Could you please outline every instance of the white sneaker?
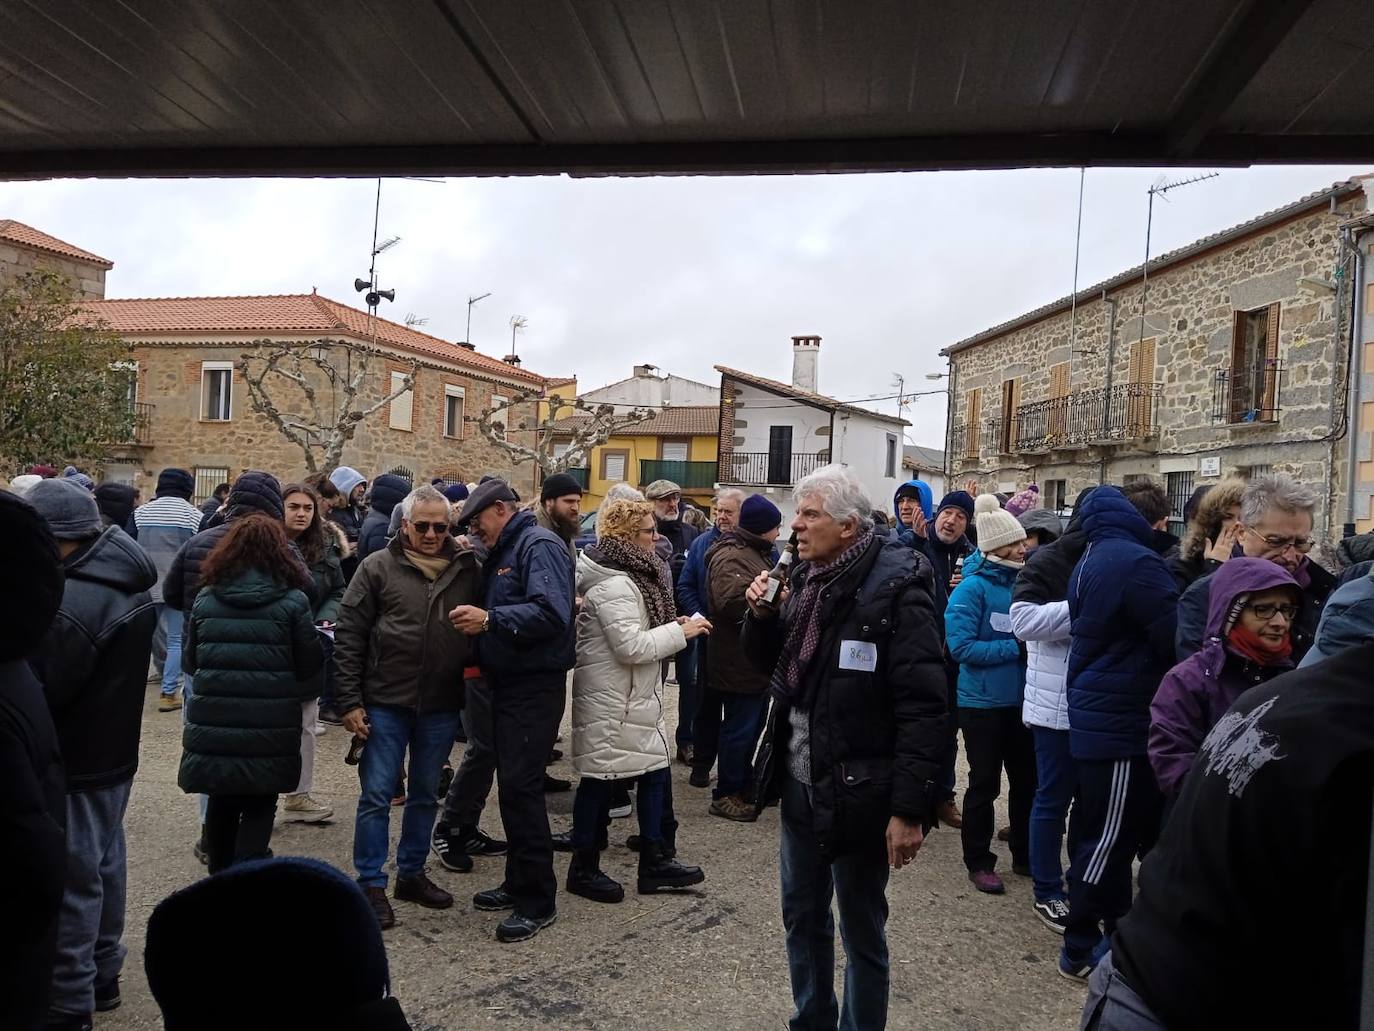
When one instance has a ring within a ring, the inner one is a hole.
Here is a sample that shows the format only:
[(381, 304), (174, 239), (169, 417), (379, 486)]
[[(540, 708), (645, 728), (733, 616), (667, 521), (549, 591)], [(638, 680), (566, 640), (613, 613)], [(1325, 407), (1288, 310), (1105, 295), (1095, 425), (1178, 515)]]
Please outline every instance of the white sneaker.
[(317, 802), (307, 794), (286, 795), (282, 813), (282, 822), (293, 822), (314, 823), (329, 820), (333, 815), (333, 810), (330, 806)]

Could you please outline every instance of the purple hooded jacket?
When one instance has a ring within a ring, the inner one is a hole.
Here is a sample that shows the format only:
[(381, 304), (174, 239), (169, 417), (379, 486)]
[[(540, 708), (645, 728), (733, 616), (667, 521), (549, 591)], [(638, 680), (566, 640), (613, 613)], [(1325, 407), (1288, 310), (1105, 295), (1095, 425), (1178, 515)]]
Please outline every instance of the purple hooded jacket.
[(1165, 676), (1152, 701), (1147, 755), (1164, 796), (1176, 796), (1206, 735), (1243, 692), (1293, 667), (1290, 660), (1263, 667), (1227, 649), (1221, 636), (1227, 615), (1237, 595), (1260, 592), (1282, 586), (1299, 587), (1288, 571), (1268, 560), (1242, 557), (1229, 559), (1212, 577), (1205, 642), (1200, 650), (1172, 668)]

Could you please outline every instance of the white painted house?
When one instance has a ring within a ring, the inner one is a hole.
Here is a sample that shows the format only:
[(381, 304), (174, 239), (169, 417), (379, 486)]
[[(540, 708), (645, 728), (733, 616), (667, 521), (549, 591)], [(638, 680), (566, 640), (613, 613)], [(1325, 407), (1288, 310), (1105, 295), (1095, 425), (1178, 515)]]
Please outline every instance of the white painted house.
[(818, 368), (821, 338), (817, 336), (793, 337), (793, 382), (789, 384), (719, 365), (721, 424), (717, 479), (720, 483), (771, 496), (787, 512), (786, 501), (795, 482), (831, 460), (850, 466), (867, 489), (876, 508), (886, 511), (899, 483), (905, 479), (902, 468), (904, 420), (840, 402), (818, 392)]
[(585, 401), (637, 407), (716, 406), (719, 392), (715, 386), (665, 372), (652, 364), (634, 365), (632, 376), (601, 387), (583, 391), (579, 396)]

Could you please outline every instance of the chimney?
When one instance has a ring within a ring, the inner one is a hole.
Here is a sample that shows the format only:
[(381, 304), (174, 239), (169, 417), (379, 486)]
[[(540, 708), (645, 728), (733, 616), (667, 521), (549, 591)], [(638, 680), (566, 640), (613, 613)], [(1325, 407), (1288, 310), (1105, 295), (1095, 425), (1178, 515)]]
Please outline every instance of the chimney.
[(475, 344), (465, 341), (457, 341), (455, 346), (471, 351), (475, 351)]
[(812, 393), (818, 393), (818, 362), (821, 337), (817, 336), (792, 336), (793, 362), (792, 385), (800, 390)]
[(654, 378), (657, 367), (651, 364), (642, 364), (633, 367), (633, 376), (636, 378)]
[(521, 364), (521, 359), (515, 354), (511, 354), (503, 358), (504, 362), (514, 367), (519, 367)]

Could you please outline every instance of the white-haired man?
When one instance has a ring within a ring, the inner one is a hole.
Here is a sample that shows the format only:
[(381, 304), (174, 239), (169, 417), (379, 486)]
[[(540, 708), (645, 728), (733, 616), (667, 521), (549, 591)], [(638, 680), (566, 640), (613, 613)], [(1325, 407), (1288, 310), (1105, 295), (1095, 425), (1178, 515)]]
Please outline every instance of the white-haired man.
[[(761, 573), (748, 589), (742, 644), (751, 661), (770, 676), (772, 706), (758, 760), (759, 806), (781, 797), (781, 899), (795, 1011), (790, 1027), (884, 1028), (890, 981), (885, 929), (887, 872), (914, 861), (938, 802), (937, 782), (946, 747), (946, 687), (930, 563), (908, 546), (872, 531), (870, 499), (850, 469), (830, 464), (800, 481), (795, 487), (797, 562), (776, 610), (761, 604), (769, 574)], [(846, 954), (843, 1018), (833, 989), (834, 931), (831, 898), (837, 898)]]
[(407, 794), (398, 846), (395, 897), (431, 908), (451, 907), (453, 897), (427, 878), (424, 865), (435, 819), (439, 773), (452, 747), (463, 702), (463, 673), (471, 652), (470, 638), (454, 628), (447, 615), (452, 609), (475, 602), (479, 588), (477, 564), (470, 549), (458, 545), (450, 534), (450, 503), (439, 490), (427, 485), (415, 489), (401, 502), (402, 530), (385, 546), (364, 558), (345, 594), (335, 629), (337, 701), (346, 729), (365, 742), (359, 765), (361, 789), (355, 825), (354, 862), (358, 878), (384, 929), (394, 925), (394, 914), (386, 894), (390, 803), (408, 750), (410, 754)]

